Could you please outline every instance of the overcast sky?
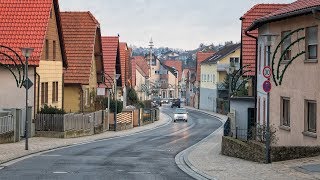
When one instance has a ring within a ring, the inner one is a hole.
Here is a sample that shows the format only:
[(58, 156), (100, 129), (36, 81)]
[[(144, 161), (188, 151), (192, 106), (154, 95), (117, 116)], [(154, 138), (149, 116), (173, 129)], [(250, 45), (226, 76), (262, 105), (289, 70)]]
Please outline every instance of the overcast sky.
[(120, 34), (120, 40), (132, 45), (147, 47), (151, 36), (156, 47), (164, 46), (174, 48), (179, 48), (187, 50), (194, 49), (198, 47), (201, 42), (207, 44), (212, 43), (216, 44), (231, 41), (240, 42), (240, 22), (239, 18), (254, 5), (258, 3), (290, 3), (295, 0), (60, 0), (60, 7), (61, 11), (91, 11), (100, 23), (103, 36), (112, 36)]

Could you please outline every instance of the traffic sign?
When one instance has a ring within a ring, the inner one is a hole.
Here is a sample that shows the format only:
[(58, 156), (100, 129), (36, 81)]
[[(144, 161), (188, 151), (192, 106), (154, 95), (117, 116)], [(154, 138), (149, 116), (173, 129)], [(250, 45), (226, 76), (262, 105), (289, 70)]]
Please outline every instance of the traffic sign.
[(268, 93), (271, 91), (271, 86), (272, 88), (271, 82), (269, 80), (265, 80), (267, 81), (264, 81), (263, 86), (263, 90)]
[(270, 66), (265, 66), (263, 69), (263, 76), (268, 79), (271, 77), (271, 70)]
[[(24, 79), (23, 85), (26, 89), (30, 89), (33, 85), (33, 83), (29, 78), (25, 80)], [(27, 80), (28, 82), (28, 88), (27, 85)]]

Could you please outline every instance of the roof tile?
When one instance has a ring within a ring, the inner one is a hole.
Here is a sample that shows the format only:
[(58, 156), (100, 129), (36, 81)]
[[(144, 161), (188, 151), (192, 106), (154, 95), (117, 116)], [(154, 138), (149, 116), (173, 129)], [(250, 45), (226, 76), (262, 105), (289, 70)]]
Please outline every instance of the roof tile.
[(68, 68), (65, 73), (64, 78), (64, 82), (67, 83), (85, 84), (89, 84), (90, 73), (91, 73), (92, 58), (94, 55), (94, 47), (96, 32), (99, 27), (99, 25), (96, 20), (90, 12), (61, 12), (61, 18), (65, 43), (67, 59), (68, 59)]
[[(245, 35), (245, 31), (255, 20), (260, 18), (281, 8), (287, 6), (287, 4), (258, 4), (254, 6), (242, 16), (242, 64), (243, 66), (250, 65), (250, 67), (245, 68), (244, 71), (249, 70), (252, 72), (248, 72), (246, 75), (254, 76), (255, 74), (255, 63), (256, 59), (255, 58), (256, 50), (255, 39), (252, 38)], [(250, 31), (249, 35), (257, 36), (258, 34), (258, 30), (253, 30), (255, 31)]]

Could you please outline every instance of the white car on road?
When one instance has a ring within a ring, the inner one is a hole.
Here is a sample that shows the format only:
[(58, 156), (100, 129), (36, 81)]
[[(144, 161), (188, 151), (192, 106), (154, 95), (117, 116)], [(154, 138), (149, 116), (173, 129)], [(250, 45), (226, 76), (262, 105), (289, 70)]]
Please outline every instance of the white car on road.
[(182, 120), (186, 122), (188, 121), (188, 113), (185, 108), (176, 108), (174, 114), (174, 122), (179, 121), (177, 120)]

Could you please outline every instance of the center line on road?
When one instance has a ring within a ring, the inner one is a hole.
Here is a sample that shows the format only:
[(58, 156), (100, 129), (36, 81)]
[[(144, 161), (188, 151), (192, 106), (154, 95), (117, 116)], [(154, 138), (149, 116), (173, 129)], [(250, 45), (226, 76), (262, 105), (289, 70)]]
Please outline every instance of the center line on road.
[(52, 173), (56, 174), (67, 174), (69, 172), (61, 171), (57, 171)]
[(52, 154), (48, 154), (46, 155), (45, 153), (44, 155), (40, 155), (40, 156), (47, 157), (57, 157), (62, 155), (56, 155), (54, 154), (50, 155)]

